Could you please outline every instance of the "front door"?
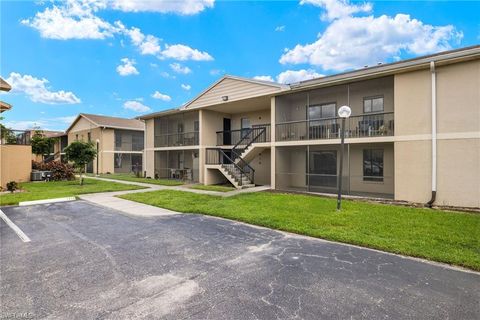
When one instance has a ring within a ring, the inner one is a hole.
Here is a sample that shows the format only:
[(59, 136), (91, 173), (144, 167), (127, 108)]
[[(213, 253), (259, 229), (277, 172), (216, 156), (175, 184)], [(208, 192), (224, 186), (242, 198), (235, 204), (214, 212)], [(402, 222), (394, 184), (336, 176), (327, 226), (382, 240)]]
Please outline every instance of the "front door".
[(227, 118), (224, 118), (223, 121), (223, 145), (231, 145), (231, 119)]

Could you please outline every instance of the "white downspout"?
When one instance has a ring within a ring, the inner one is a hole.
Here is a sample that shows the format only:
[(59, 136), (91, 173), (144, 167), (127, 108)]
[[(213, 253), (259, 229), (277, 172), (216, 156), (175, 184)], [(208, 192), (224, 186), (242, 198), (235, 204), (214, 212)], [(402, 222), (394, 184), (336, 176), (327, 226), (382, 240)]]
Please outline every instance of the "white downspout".
[(437, 123), (436, 118), (437, 114), (436, 87), (436, 77), (435, 62), (431, 60), (430, 64), (431, 78), (431, 118), (432, 136), (431, 140), (432, 156), (432, 164), (431, 168), (432, 170), (431, 174), (432, 178), (431, 180), (432, 186), (431, 185), (432, 192), (430, 201), (426, 205), (431, 208), (435, 201), (437, 189), (437, 127), (436, 129)]

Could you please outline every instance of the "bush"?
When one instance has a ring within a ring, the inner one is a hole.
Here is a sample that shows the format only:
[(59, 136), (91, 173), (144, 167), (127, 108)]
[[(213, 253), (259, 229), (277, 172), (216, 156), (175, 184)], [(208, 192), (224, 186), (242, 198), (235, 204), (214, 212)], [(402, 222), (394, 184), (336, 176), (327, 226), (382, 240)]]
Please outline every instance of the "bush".
[(18, 189), (18, 185), (17, 182), (13, 181), (11, 181), (6, 184), (6, 186), (7, 190), (11, 192), (12, 193), (16, 190)]
[(47, 163), (43, 163), (35, 161), (32, 161), (32, 170), (48, 171), (52, 171), (51, 178), (52, 181), (71, 180), (75, 179), (74, 169), (72, 165), (58, 161), (52, 161)]

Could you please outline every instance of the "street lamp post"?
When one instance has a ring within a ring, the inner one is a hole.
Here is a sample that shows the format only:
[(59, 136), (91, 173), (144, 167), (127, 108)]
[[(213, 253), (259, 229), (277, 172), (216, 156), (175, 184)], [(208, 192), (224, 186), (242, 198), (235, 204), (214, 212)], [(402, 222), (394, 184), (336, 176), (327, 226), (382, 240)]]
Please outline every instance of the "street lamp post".
[(342, 119), (341, 130), (341, 140), (340, 161), (340, 165), (337, 185), (338, 185), (337, 208), (338, 211), (341, 210), (341, 206), (342, 186), (343, 165), (344, 149), (345, 127), (345, 122), (347, 118), (349, 118), (351, 114), (351, 109), (347, 106), (343, 106), (339, 108), (338, 112), (338, 116)]

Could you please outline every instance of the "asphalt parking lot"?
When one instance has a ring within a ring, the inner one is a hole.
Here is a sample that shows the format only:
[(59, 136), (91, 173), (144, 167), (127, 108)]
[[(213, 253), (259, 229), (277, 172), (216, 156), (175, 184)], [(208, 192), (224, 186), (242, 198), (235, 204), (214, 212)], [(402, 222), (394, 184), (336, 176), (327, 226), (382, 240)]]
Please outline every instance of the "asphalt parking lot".
[(3, 220), (0, 225), (1, 291), (0, 319), (22, 314), (31, 318), (74, 319), (358, 319), (480, 319), (480, 275), (370, 250), (292, 235), (207, 216), (184, 214), (147, 218), (130, 216), (83, 201), (24, 207), (4, 207), (3, 211), (32, 241), (24, 243)]

